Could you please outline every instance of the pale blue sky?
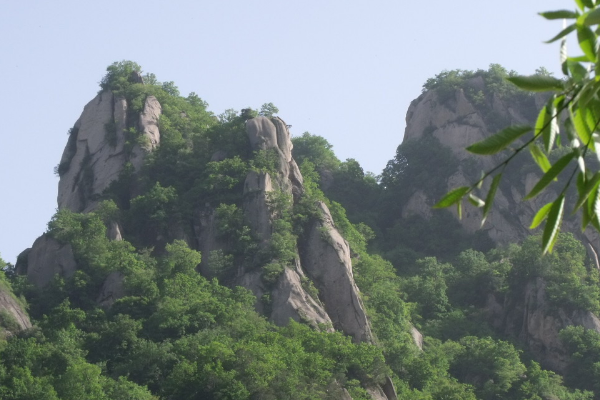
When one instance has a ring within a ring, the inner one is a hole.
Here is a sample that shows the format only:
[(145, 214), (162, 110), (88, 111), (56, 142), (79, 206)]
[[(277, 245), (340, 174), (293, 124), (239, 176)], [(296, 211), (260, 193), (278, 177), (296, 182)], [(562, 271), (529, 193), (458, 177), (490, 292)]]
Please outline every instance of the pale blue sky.
[(339, 159), (356, 158), (366, 170), (379, 174), (402, 140), (405, 114), (410, 102), (419, 95), (424, 81), (445, 69), (485, 69), (493, 62), (527, 75), (542, 65), (558, 74), (558, 46), (541, 43), (562, 29), (559, 21), (547, 22), (535, 14), (540, 11), (575, 7), (570, 0), (506, 0), (499, 2), (476, 0), (266, 1), (113, 1), (55, 1), (0, 0), (0, 74), (3, 78), (0, 107), (2, 117), (0, 149), (0, 253), (6, 261), (15, 262), (16, 256), (42, 234), (56, 207), (57, 178), (52, 174), (67, 141), (67, 132), (79, 116), (85, 104), (94, 97), (107, 65), (127, 58), (141, 64), (145, 72), (154, 72), (160, 81), (175, 81), (184, 96), (193, 91), (210, 104), (210, 110), (218, 114), (228, 108), (258, 107), (270, 101), (280, 108), (280, 115), (292, 128), (293, 136), (308, 131), (330, 140)]

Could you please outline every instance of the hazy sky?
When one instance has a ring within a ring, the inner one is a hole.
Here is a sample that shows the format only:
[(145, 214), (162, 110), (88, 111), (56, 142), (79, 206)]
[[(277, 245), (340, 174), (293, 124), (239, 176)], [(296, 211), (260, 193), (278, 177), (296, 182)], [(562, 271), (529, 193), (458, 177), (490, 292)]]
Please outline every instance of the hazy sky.
[(1, 124), (0, 157), (0, 253), (6, 261), (15, 262), (16, 256), (45, 231), (47, 223), (55, 211), (58, 179), (53, 173), (67, 141), (67, 132), (80, 115), (85, 104), (95, 96), (106, 67), (114, 61), (133, 60), (162, 81), (175, 81), (183, 96), (193, 91), (210, 104), (209, 109), (218, 114), (229, 108), (260, 107), (261, 103), (274, 102), (295, 136), (307, 131), (330, 140), (339, 159), (356, 158), (364, 169), (379, 174), (402, 140), (407, 107), (420, 93), (424, 81), (445, 69), (485, 69), (493, 62), (528, 75), (541, 65), (558, 74), (558, 46), (542, 44), (561, 29), (560, 21), (546, 22), (536, 12), (575, 7), (569, 0), (506, 0), (499, 2), (477, 0), (297, 1), (225, 1), (126, 1), (54, 1), (0, 0), (0, 75), (3, 79), (0, 101)]

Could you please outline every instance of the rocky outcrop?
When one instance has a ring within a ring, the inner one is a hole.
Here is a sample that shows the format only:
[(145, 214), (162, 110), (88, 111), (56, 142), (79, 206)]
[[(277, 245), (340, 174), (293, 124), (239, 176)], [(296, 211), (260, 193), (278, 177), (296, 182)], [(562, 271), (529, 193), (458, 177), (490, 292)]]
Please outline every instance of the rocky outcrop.
[(600, 333), (600, 319), (590, 311), (563, 308), (550, 305), (546, 297), (546, 282), (541, 278), (537, 278), (527, 284), (523, 292), (507, 297), (501, 304), (493, 294), (489, 295), (486, 308), (491, 321), (496, 328), (513, 337), (518, 338), (544, 367), (561, 373), (565, 372), (569, 362), (568, 355), (558, 334), (561, 330), (571, 325), (580, 326)]
[(27, 329), (32, 327), (31, 323), (23, 305), (14, 297), (14, 295), (8, 286), (4, 282), (0, 281), (0, 339), (1, 339), (14, 334), (21, 330)]
[(302, 245), (301, 256), (302, 264), (315, 284), (325, 305), (326, 310), (336, 328), (352, 336), (355, 342), (373, 342), (373, 336), (358, 289), (353, 278), (352, 266), (349, 245), (336, 229), (328, 209), (324, 203), (319, 202), (318, 206), (321, 213), (321, 220), (314, 223), (307, 235), (306, 241)]
[(117, 300), (122, 297), (126, 295), (124, 284), (124, 275), (118, 271), (114, 271), (108, 275), (100, 291), (100, 293), (96, 301), (100, 305), (104, 307), (110, 307)]
[[(131, 162), (136, 170), (141, 168), (145, 155), (159, 144), (160, 138), (158, 127), (158, 120), (162, 108), (154, 96), (148, 96), (138, 120), (134, 125), (130, 120), (131, 111), (125, 98), (117, 97), (110, 91), (103, 91), (85, 106), (83, 112), (71, 131), (68, 143), (63, 153), (58, 169), (60, 176), (58, 195), (58, 209), (64, 208), (77, 212), (90, 212), (97, 206), (98, 199), (111, 182), (117, 179), (127, 163)], [(136, 128), (139, 137), (133, 137), (128, 128)], [(127, 150), (132, 141), (135, 142), (131, 151)]]
[[(243, 208), (245, 219), (263, 250), (267, 250), (273, 231), (273, 221), (276, 217), (269, 204), (270, 194), (276, 191), (298, 196), (303, 192), (301, 174), (291, 154), (292, 146), (289, 132), (284, 122), (278, 118), (257, 117), (246, 121), (246, 130), (253, 151), (266, 150), (276, 152), (278, 159), (279, 170), (274, 174), (249, 171), (244, 184), (244, 199)], [(301, 266), (297, 261), (293, 264), (287, 265), (273, 288), (267, 288), (261, 278), (260, 273), (251, 266), (245, 265), (240, 268), (235, 282), (249, 289), (260, 299), (266, 292), (270, 292), (270, 319), (280, 325), (286, 325), (290, 319), (307, 322), (316, 327), (323, 324), (331, 326), (331, 321), (318, 299), (314, 299), (303, 287), (302, 280), (307, 280)], [(264, 306), (259, 300), (256, 308), (264, 311)]]
[(44, 234), (36, 240), (31, 248), (26, 250), (19, 255), (16, 266), (17, 273), (21, 275), (27, 275), (29, 281), (37, 287), (41, 288), (47, 286), (54, 278), (57, 275), (67, 278), (71, 277), (75, 272), (77, 267), (73, 252), (71, 245), (61, 243), (47, 234)]
[[(406, 114), (406, 126), (403, 142), (419, 140), (428, 135), (432, 136), (449, 149), (459, 162), (459, 167), (446, 181), (445, 192), (460, 186), (469, 186), (475, 181), (479, 172), (489, 170), (503, 160), (503, 156), (476, 157), (465, 150), (466, 147), (491, 135), (503, 127), (516, 124), (535, 124), (534, 118), (525, 111), (544, 104), (546, 98), (542, 93), (532, 97), (526, 107), (503, 99), (496, 93), (491, 93), (484, 99), (475, 100), (466, 94), (464, 89), (456, 89), (452, 95), (441, 97), (437, 90), (427, 91), (412, 102)], [(504, 183), (498, 188), (492, 209), (483, 227), (481, 225), (481, 210), (466, 205), (460, 223), (470, 233), (478, 231), (489, 236), (495, 243), (502, 244), (519, 242), (532, 233), (529, 226), (537, 210), (556, 197), (557, 193), (553, 192), (551, 188), (530, 201), (521, 201), (541, 177), (541, 172), (527, 153), (515, 160), (504, 173)], [(421, 190), (416, 190), (404, 205), (401, 212), (403, 219), (415, 214), (429, 220), (432, 214), (431, 207), (440, 199), (430, 197)], [(571, 232), (587, 244), (591, 243), (597, 253), (600, 242), (600, 236), (595, 232), (591, 231), (581, 234), (578, 218), (566, 218), (562, 229)], [(480, 76), (466, 82), (466, 89), (483, 90), (484, 82)], [(490, 182), (485, 182), (482, 194), (487, 193)], [(448, 210), (456, 215), (455, 207)], [(512, 182), (505, 181), (510, 174)], [(436, 160), (431, 160), (433, 166)]]
[(300, 268), (286, 268), (272, 291), (272, 305), (271, 320), (276, 324), (282, 326), (287, 324), (291, 319), (301, 322), (306, 322), (318, 329), (322, 329), (323, 324), (326, 330), (331, 331), (333, 324), (330, 318), (317, 298), (316, 299), (309, 295), (302, 285), (302, 281), (308, 282), (308, 278), (305, 276)]

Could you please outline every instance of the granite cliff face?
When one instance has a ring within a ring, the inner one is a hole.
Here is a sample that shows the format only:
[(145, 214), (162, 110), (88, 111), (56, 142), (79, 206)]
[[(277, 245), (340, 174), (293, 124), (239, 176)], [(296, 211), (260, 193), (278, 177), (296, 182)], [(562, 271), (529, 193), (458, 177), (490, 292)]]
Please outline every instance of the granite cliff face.
[[(446, 181), (445, 191), (464, 185), (469, 185), (477, 178), (480, 171), (487, 171), (503, 160), (502, 156), (478, 157), (466, 151), (466, 147), (491, 135), (504, 127), (511, 125), (535, 124), (535, 116), (529, 111), (539, 109), (545, 102), (545, 96), (541, 94), (531, 97), (529, 107), (525, 108), (495, 94), (488, 99), (484, 111), (481, 104), (468, 97), (463, 89), (455, 89), (450, 97), (441, 98), (438, 91), (432, 90), (425, 92), (411, 103), (406, 115), (406, 126), (403, 142), (417, 141), (428, 135), (433, 136), (443, 146), (451, 150), (455, 158), (459, 161), (458, 168)], [(483, 228), (481, 224), (481, 211), (466, 205), (460, 224), (469, 232), (478, 232), (488, 235), (497, 245), (520, 242), (532, 233), (528, 228), (537, 210), (558, 195), (551, 188), (530, 201), (522, 201), (523, 197), (529, 192), (541, 177), (541, 173), (528, 154), (522, 154), (504, 175), (504, 181), (499, 188), (492, 209)], [(402, 216), (419, 215), (429, 219), (432, 207), (439, 199), (430, 197), (420, 190), (416, 190), (402, 209)], [(596, 253), (600, 244), (598, 234), (589, 230), (581, 235), (578, 219), (572, 218), (564, 221), (563, 229), (573, 233), (587, 245), (591, 245)], [(479, 87), (484, 84), (480, 78), (473, 78), (467, 82), (467, 86)], [(456, 210), (451, 210), (456, 216)]]
[[(468, 186), (476, 180), (480, 171), (487, 171), (503, 160), (502, 156), (476, 157), (466, 151), (466, 147), (491, 135), (504, 126), (519, 124), (535, 124), (531, 110), (539, 109), (546, 102), (543, 95), (531, 96), (528, 107), (512, 103), (493, 93), (486, 98), (487, 103), (483, 105), (465, 93), (472, 87), (481, 88), (483, 84), (482, 78), (472, 78), (466, 82), (465, 88), (456, 89), (449, 95), (442, 96), (438, 90), (429, 90), (412, 102), (406, 116), (407, 125), (404, 136), (404, 143), (418, 141), (431, 135), (445, 148), (450, 150), (457, 161), (457, 168), (451, 171), (445, 182), (444, 193), (459, 186)], [(524, 284), (523, 291), (506, 296), (490, 293), (485, 308), (494, 327), (500, 332), (517, 339), (546, 367), (563, 373), (567, 365), (567, 354), (558, 336), (559, 331), (570, 325), (577, 325), (600, 332), (600, 320), (592, 312), (564, 307), (550, 306), (546, 293), (546, 282), (540, 277)], [(481, 226), (481, 211), (465, 204), (460, 224), (466, 231), (487, 236), (496, 244), (519, 243), (532, 234), (529, 226), (537, 210), (557, 196), (552, 186), (545, 192), (530, 201), (522, 201), (523, 197), (529, 192), (541, 177), (541, 173), (528, 154), (522, 154), (504, 174), (503, 182), (498, 189), (492, 210), (483, 226)], [(423, 190), (414, 190), (404, 204), (401, 213), (404, 219), (417, 215), (427, 220), (432, 217), (432, 207), (438, 200)], [(600, 238), (597, 232), (588, 229), (582, 234), (578, 217), (566, 217), (561, 229), (572, 233), (585, 245), (591, 260), (598, 266), (597, 255)], [(456, 209), (452, 207), (451, 212), (457, 217)]]

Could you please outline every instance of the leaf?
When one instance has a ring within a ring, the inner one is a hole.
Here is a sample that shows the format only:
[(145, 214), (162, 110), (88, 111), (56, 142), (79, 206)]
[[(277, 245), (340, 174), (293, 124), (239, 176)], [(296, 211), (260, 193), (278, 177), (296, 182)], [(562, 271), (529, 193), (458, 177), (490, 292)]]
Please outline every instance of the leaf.
[(567, 43), (566, 39), (562, 38), (564, 39), (561, 41), (560, 52), (560, 61), (562, 69), (562, 71), (564, 75), (568, 75), (568, 67), (567, 63), (568, 59), (567, 48)]
[(546, 19), (550, 20), (561, 19), (571, 19), (576, 18), (580, 15), (579, 14), (575, 12), (567, 10), (558, 10), (554, 11), (542, 12), (538, 14), (540, 15)]
[(600, 22), (600, 8), (597, 8), (585, 14), (584, 20), (584, 24), (588, 26), (593, 25), (599, 24)]
[(580, 82), (584, 80), (587, 75), (587, 69), (580, 64), (579, 62), (575, 62), (567, 59), (566, 63), (571, 76), (576, 82)]
[(593, 8), (594, 6), (594, 1), (592, 0), (580, 0), (585, 6), (589, 8)]
[(530, 152), (533, 158), (536, 163), (542, 170), (545, 174), (551, 167), (551, 164), (546, 156), (535, 143), (530, 143), (529, 148)]
[[(583, 86), (576, 97), (577, 106), (580, 108), (584, 107), (593, 99), (599, 88), (598, 84), (590, 81)], [(587, 76), (587, 69), (585, 73)], [(582, 78), (585, 79), (585, 76)]]
[(545, 42), (546, 44), (551, 43), (564, 37), (575, 30), (576, 28), (576, 24), (571, 24), (565, 28), (555, 36), (551, 39)]
[(584, 108), (578, 108), (574, 114), (571, 110), (571, 120), (579, 137), (584, 145), (587, 146), (589, 145), (592, 146), (592, 150), (594, 150), (592, 138), (591, 133), (587, 124), (584, 116), (586, 109)]
[(577, 26), (577, 34), (579, 45), (582, 50), (590, 62), (595, 62), (596, 58), (596, 36), (590, 28), (586, 26)]
[(470, 193), (468, 199), (471, 204), (476, 207), (483, 207), (485, 204), (485, 202), (474, 194)]
[(543, 254), (547, 252), (552, 252), (553, 247), (557, 238), (564, 211), (565, 196), (561, 195), (558, 199), (553, 202), (548, 214), (542, 238)]
[(534, 187), (530, 192), (524, 199), (530, 199), (534, 197), (538, 194), (551, 182), (556, 178), (559, 174), (569, 163), (575, 155), (575, 153), (571, 152), (561, 158), (545, 173)]
[(514, 76), (506, 78), (506, 79), (522, 89), (530, 91), (541, 92), (559, 90), (563, 90), (564, 82), (556, 78), (550, 76), (534, 75), (529, 76)]
[(458, 219), (461, 220), (462, 218), (462, 203), (463, 202), (459, 201), (456, 203), (457, 207), (457, 211)]
[(466, 150), (474, 154), (487, 155), (494, 154), (502, 150), (515, 140), (524, 134), (532, 130), (531, 126), (511, 126), (491, 136), (466, 148)]
[[(592, 178), (584, 181), (583, 185), (580, 190), (578, 201), (577, 201), (573, 210), (573, 213), (577, 211), (587, 200), (591, 193), (596, 192), (598, 188), (600, 181), (600, 172), (596, 172)], [(580, 173), (580, 177), (584, 175)]]
[(500, 173), (493, 178), (491, 185), (485, 200), (485, 204), (483, 210), (483, 215), (482, 219), (481, 226), (483, 226), (486, 220), (488, 214), (491, 209), (495, 195), (501, 179), (502, 173)]
[(555, 140), (559, 132), (559, 128), (557, 120), (556, 111), (552, 97), (548, 102), (548, 104), (545, 108), (547, 115), (546, 125), (542, 132), (542, 135), (545, 147), (546, 153), (550, 153), (554, 145)]
[(466, 186), (464, 186), (454, 189), (446, 194), (438, 203), (433, 206), (433, 208), (445, 208), (450, 206), (460, 201), (463, 196), (471, 189)]
[(540, 112), (536, 121), (534, 135), (537, 137), (541, 135), (543, 139), (545, 152), (546, 151), (548, 154), (553, 146), (556, 135), (556, 127), (552, 127), (553, 108), (552, 99), (550, 99), (547, 104)]
[(583, 12), (584, 9), (584, 5), (583, 0), (575, 0), (575, 1), (579, 7)]
[(534, 217), (530, 226), (529, 229), (533, 229), (537, 228), (546, 217), (553, 203), (548, 203), (538, 210), (538, 211)]

